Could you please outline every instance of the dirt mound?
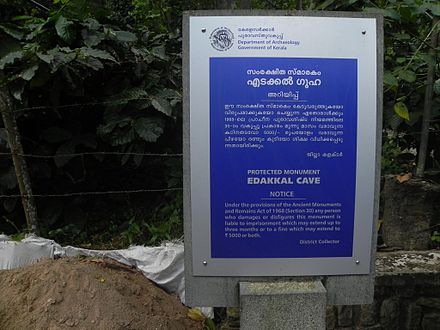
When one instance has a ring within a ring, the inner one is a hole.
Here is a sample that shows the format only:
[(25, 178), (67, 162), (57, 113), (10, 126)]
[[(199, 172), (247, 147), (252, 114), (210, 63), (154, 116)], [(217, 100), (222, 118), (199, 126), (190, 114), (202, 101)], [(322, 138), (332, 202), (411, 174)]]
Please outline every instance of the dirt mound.
[(95, 259), (64, 258), (56, 260), (45, 260), (31, 266), (17, 269), (0, 271), (0, 329), (73, 329), (150, 329), (203, 329), (202, 325), (186, 317), (187, 308), (182, 305), (177, 297), (171, 296), (144, 277), (141, 273), (111, 260)]

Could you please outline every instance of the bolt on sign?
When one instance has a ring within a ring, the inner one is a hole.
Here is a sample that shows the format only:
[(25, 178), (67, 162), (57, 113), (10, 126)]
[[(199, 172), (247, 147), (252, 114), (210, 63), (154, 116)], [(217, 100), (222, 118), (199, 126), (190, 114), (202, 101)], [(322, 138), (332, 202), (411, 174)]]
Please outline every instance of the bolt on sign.
[(307, 276), (371, 274), (372, 243), (374, 236), (374, 220), (377, 210), (377, 192), (381, 110), (379, 96), (381, 89), (381, 46), (378, 41), (378, 18), (372, 15), (331, 13), (277, 13), (258, 16), (230, 13), (189, 12), (185, 17), (185, 78), (185, 242), (190, 276)]

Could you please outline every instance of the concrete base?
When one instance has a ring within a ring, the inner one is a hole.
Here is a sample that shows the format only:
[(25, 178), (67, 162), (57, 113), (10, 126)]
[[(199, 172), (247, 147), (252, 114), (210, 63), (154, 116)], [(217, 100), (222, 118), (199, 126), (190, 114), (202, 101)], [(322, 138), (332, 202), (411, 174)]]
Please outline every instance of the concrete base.
[(326, 290), (320, 281), (299, 282), (293, 281), (291, 282), (240, 282), (240, 305), (241, 311), (240, 328), (243, 330), (275, 329), (280, 330), (321, 330), (326, 328), (325, 315), (326, 317)]

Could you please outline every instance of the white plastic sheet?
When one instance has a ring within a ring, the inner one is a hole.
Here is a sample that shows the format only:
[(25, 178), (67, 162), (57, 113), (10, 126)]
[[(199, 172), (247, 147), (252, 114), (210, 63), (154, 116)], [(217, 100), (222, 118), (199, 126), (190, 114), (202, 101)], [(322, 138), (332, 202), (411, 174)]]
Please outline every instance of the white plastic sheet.
[[(79, 255), (93, 257), (105, 257), (110, 258), (127, 265), (135, 267), (143, 273), (146, 277), (154, 282), (170, 293), (177, 294), (183, 303), (185, 302), (184, 271), (184, 247), (182, 242), (178, 241), (164, 243), (159, 247), (132, 246), (127, 249), (113, 250), (91, 250), (69, 246), (63, 247), (52, 240), (31, 235), (20, 242), (14, 242), (8, 236), (0, 235), (0, 269), (9, 269), (31, 264), (42, 258), (70, 257)], [(199, 308), (208, 317), (213, 318), (213, 309), (209, 307)]]
[(54, 245), (40, 242), (33, 242), (32, 240), (28, 241), (24, 240), (20, 242), (14, 241), (7, 236), (3, 235), (0, 235), (0, 269), (11, 269), (32, 264), (43, 258), (54, 258)]

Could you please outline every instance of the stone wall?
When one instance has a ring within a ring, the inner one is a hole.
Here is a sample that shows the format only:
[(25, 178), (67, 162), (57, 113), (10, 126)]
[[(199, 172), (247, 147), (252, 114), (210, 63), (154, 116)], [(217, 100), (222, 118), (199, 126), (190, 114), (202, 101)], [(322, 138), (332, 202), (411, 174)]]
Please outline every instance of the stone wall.
[(394, 274), (380, 275), (376, 278), (375, 295), (374, 303), (370, 305), (352, 306), (328, 306), (327, 311), (327, 330), (336, 330), (360, 329), (369, 330), (440, 330), (440, 273), (434, 274), (417, 274)]
[(440, 184), (434, 183), (424, 179), (416, 178), (400, 182), (395, 176), (386, 176), (384, 179), (384, 188), (381, 194), (381, 198), (383, 202), (383, 220), (382, 237), (385, 244), (389, 247), (394, 247), (406, 250), (426, 250), (432, 247), (431, 233), (440, 223)]
[[(377, 268), (374, 303), (370, 305), (344, 306), (327, 306), (327, 330), (440, 330), (440, 251), (412, 252), (401, 252), (378, 253), (376, 264)], [(239, 308), (229, 308), (220, 310), (222, 321), (219, 329), (226, 330), (239, 330)]]

